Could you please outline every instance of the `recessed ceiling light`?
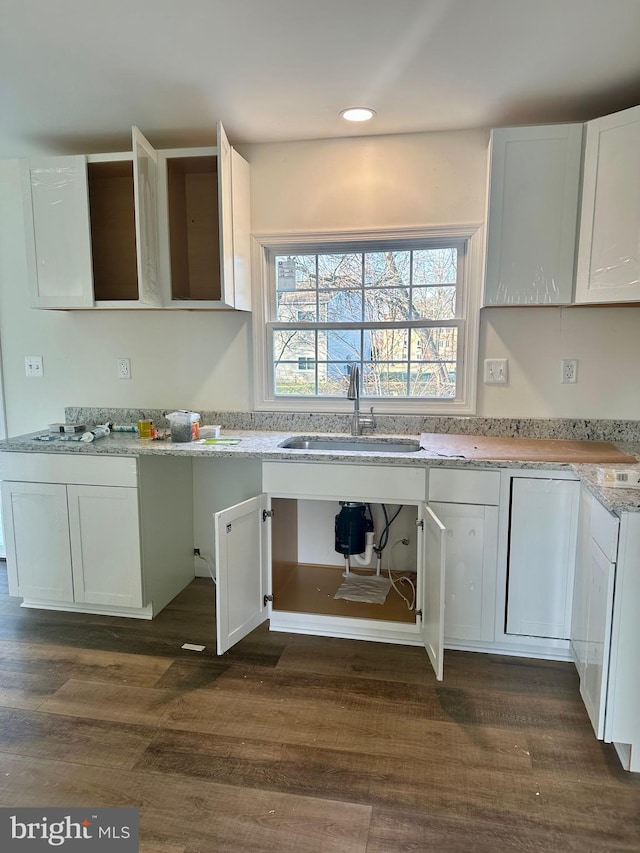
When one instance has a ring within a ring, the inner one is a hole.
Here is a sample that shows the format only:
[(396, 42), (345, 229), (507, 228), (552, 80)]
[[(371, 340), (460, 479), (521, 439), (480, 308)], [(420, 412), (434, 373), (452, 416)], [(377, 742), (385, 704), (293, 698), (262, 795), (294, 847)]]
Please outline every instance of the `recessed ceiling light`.
[(373, 109), (362, 107), (351, 107), (353, 108), (348, 108), (340, 112), (341, 117), (348, 121), (355, 122), (360, 122), (367, 121), (375, 117), (376, 113)]

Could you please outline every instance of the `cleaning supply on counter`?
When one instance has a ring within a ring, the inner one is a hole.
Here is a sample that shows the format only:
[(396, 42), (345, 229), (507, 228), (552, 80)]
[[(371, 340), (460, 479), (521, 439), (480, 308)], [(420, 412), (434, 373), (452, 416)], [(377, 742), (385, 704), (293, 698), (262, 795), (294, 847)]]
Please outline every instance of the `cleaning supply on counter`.
[(136, 424), (117, 424), (110, 422), (109, 426), (112, 432), (122, 432), (135, 433), (139, 430)]
[(154, 425), (152, 420), (148, 419), (140, 419), (137, 424), (137, 428), (138, 434), (140, 439), (145, 440), (149, 440), (153, 438), (154, 432)]
[(187, 442), (199, 439), (199, 422), (201, 417), (199, 413), (183, 410), (179, 410), (171, 413), (166, 413), (165, 416), (169, 422), (171, 430), (171, 441), (179, 443)]
[(205, 439), (216, 439), (220, 437), (221, 429), (221, 425), (200, 425), (200, 431), (199, 429), (200, 438)]

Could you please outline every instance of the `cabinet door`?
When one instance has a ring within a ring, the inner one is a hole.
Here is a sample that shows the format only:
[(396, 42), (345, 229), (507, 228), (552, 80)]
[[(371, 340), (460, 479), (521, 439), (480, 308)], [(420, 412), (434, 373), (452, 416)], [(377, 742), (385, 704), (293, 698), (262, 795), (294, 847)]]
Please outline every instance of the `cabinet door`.
[(507, 594), (507, 619), (506, 632), (512, 634), (560, 639), (570, 639), (571, 614), (577, 533), (579, 483), (575, 481), (522, 478), (513, 477), (512, 483)]
[(498, 532), (498, 507), (490, 506), (437, 503), (430, 502), (430, 506), (446, 528), (446, 566), (444, 635), (447, 639), (462, 640), (493, 641), (495, 637), (495, 600)]
[(492, 132), (485, 288), (484, 305), (566, 304), (572, 302), (576, 230), (578, 206), (583, 125), (579, 124), (497, 129)]
[(138, 279), (138, 298), (140, 302), (153, 306), (160, 306), (162, 301), (159, 277), (157, 201), (157, 168), (155, 151), (138, 129), (133, 127), (132, 132), (134, 183), (135, 224)]
[(143, 607), (141, 552), (137, 489), (124, 487), (90, 486), (67, 486), (75, 601), (92, 604), (131, 607)]
[(592, 542), (591, 531), (591, 506), (594, 499), (583, 485), (581, 489), (573, 597), (571, 629), (571, 645), (577, 670), (582, 679), (586, 664), (590, 578), (590, 570)]
[(221, 301), (225, 305), (233, 308), (235, 304), (234, 281), (234, 259), (233, 214), (232, 167), (231, 148), (221, 122), (217, 123), (218, 169), (218, 190), (221, 272)]
[(93, 306), (93, 281), (86, 157), (82, 156), (30, 160), (22, 162), (22, 182), (27, 258), (32, 308), (80, 308)]
[(234, 307), (238, 310), (250, 311), (252, 305), (251, 296), (252, 292), (251, 283), (251, 250), (250, 185), (250, 168), (248, 163), (235, 149), (231, 150), (233, 254), (234, 298)]
[(582, 303), (640, 301), (640, 226), (640, 106), (587, 123), (583, 186), (582, 209), (576, 279), (576, 301)]
[(265, 522), (266, 499), (262, 494), (214, 514), (216, 579), (216, 609), (217, 653), (221, 655), (268, 618), (268, 608), (265, 599), (268, 590), (269, 564), (268, 554), (269, 538)]
[(423, 574), (421, 604), (422, 614), (422, 638), (437, 679), (443, 680), (444, 632), (445, 585), (445, 542), (446, 528), (430, 507), (425, 505), (423, 547)]
[(2, 483), (2, 499), (7, 551), (7, 563), (10, 594), (29, 598), (63, 602), (74, 601), (66, 491), (66, 486), (58, 484), (26, 483), (6, 481)]
[(605, 710), (608, 678), (615, 569), (615, 564), (608, 560), (596, 543), (592, 539), (591, 544), (588, 571), (588, 598), (586, 644), (584, 668), (580, 681), (580, 692), (596, 735), (601, 740), (604, 736)]

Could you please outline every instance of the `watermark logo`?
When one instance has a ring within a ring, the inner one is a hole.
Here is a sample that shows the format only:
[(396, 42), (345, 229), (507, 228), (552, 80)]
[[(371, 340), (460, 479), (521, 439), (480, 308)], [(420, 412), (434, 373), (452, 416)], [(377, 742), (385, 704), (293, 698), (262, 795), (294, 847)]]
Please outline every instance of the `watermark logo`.
[(40, 853), (60, 850), (69, 853), (139, 853), (139, 819), (138, 810), (134, 808), (91, 808), (87, 809), (39, 808), (0, 808), (0, 852), (5, 853)]

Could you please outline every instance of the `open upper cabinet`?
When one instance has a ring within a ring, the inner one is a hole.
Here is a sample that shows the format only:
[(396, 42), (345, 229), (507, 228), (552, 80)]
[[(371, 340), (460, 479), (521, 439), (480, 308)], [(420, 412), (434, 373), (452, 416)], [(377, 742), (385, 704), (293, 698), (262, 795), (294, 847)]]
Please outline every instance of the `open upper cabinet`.
[(69, 309), (92, 308), (169, 308), (250, 310), (250, 238), (249, 165), (230, 146), (219, 122), (217, 147), (155, 151), (137, 128), (133, 128), (131, 152), (124, 153), (25, 160), (22, 165), (27, 251), (32, 306), (38, 308)]

